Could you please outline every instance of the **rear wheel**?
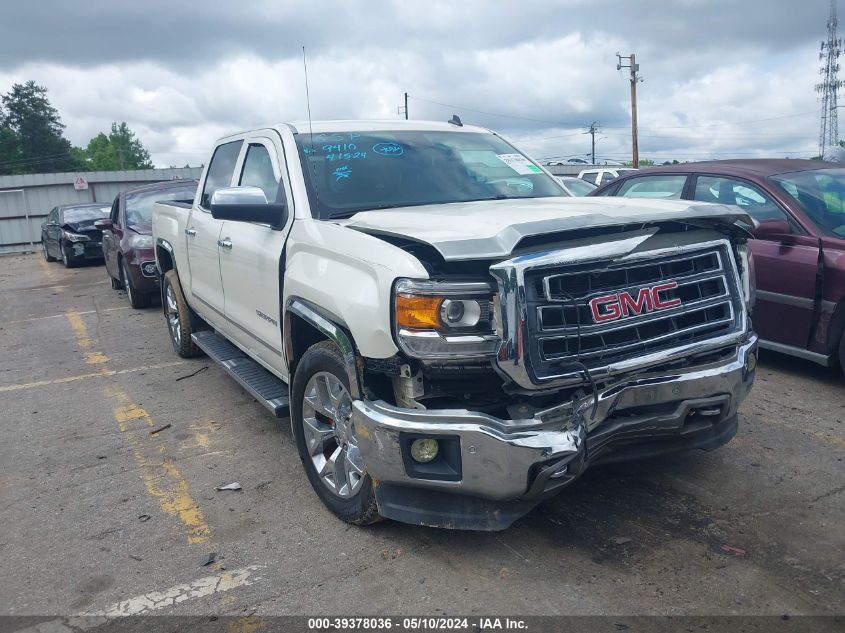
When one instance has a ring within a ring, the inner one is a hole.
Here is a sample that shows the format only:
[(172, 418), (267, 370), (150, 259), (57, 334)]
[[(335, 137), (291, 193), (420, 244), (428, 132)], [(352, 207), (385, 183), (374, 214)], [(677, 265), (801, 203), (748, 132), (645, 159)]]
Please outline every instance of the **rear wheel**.
[(149, 307), (151, 300), (151, 295), (140, 292), (134, 288), (125, 263), (125, 259), (120, 261), (121, 283), (125, 290), (129, 301), (132, 308), (141, 309)]
[(44, 257), (47, 262), (55, 262), (56, 258), (50, 255), (45, 241), (42, 241), (43, 251)]
[(164, 308), (171, 339), (174, 349), (178, 355), (184, 358), (190, 358), (200, 355), (201, 351), (194, 343), (191, 337), (193, 330), (190, 315), (190, 309), (184, 297), (176, 270), (168, 270), (164, 276)]
[(331, 511), (344, 521), (359, 525), (366, 525), (379, 520), (372, 481), (365, 469), (352, 419), (352, 400), (342, 355), (333, 343), (326, 341), (314, 345), (306, 351), (297, 367), (291, 390), (291, 417), (294, 436), (303, 466), (310, 483), (321, 500)]

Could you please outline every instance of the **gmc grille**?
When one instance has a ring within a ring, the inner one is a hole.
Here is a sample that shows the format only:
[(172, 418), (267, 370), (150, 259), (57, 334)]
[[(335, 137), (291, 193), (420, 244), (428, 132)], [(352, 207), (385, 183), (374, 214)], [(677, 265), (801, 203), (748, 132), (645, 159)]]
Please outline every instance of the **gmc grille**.
[[(527, 355), (535, 376), (540, 379), (565, 373), (573, 361), (578, 361), (593, 369), (654, 352), (740, 331), (742, 307), (731, 256), (724, 247), (717, 248), (621, 264), (563, 267), (554, 269), (528, 270), (525, 274), (526, 313), (529, 337)], [(633, 298), (652, 286), (672, 280), (677, 283), (677, 287), (661, 291), (661, 300), (667, 302), (678, 299), (681, 305), (661, 310), (631, 310), (628, 315), (596, 323), (589, 304), (591, 299), (628, 293)]]

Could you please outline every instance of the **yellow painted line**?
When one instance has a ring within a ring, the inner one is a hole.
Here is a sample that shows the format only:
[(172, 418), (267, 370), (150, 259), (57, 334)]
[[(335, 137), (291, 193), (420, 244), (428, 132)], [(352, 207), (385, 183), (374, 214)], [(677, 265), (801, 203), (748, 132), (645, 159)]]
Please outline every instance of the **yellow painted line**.
[(0, 386), (0, 393), (31, 389), (45, 386), (69, 383), (87, 379), (98, 378), (127, 374), (151, 370), (167, 368), (186, 364), (186, 361), (173, 361), (169, 362), (119, 370), (104, 370), (99, 372), (65, 377), (54, 379), (38, 381), (28, 383)]
[[(36, 321), (60, 318), (66, 318), (67, 314), (63, 312), (63, 313), (53, 315), (27, 318), (2, 322), (3, 325), (9, 325), (25, 323)], [(97, 314), (99, 313), (132, 309), (128, 306), (120, 306), (122, 307), (107, 308), (99, 310), (80, 311), (75, 313), (81, 316), (82, 315)]]
[(117, 386), (112, 386), (107, 390), (108, 395), (120, 405), (114, 409), (114, 417), (121, 432), (125, 434), (131, 444), (136, 461), (142, 469), (144, 482), (149, 494), (158, 500), (160, 506), (165, 513), (179, 519), (187, 533), (187, 539), (189, 544), (206, 543), (211, 540), (212, 532), (197, 504), (190, 495), (187, 483), (174, 463), (166, 457), (166, 445), (163, 439), (148, 432), (154, 425), (153, 420), (148, 412), (132, 402), (129, 396)]
[(90, 286), (95, 286), (104, 285), (105, 281), (100, 281), (94, 282), (72, 284), (63, 284), (47, 286), (16, 288), (0, 289), (0, 293), (27, 292), (31, 292), (55, 290), (61, 290), (67, 288), (80, 288)]
[(46, 276), (50, 282), (55, 282), (55, 273), (53, 269), (47, 261), (42, 257), (38, 259), (38, 260)]
[[(83, 350), (87, 350), (91, 348), (93, 343), (83, 319), (78, 312), (72, 311), (68, 311), (66, 315), (80, 346)], [(86, 352), (85, 356), (87, 364), (100, 365), (107, 363), (109, 358), (100, 352), (91, 350)]]

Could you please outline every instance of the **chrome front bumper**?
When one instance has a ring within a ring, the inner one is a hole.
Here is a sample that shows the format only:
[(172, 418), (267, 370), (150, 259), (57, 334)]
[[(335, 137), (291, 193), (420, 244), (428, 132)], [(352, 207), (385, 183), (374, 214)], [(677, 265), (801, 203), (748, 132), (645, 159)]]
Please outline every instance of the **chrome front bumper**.
[[(653, 446), (652, 454), (692, 448), (714, 448), (732, 438), (737, 408), (747, 395), (753, 383), (756, 360), (757, 336), (750, 333), (729, 358), (685, 369), (629, 375), (599, 391), (595, 408), (592, 396), (539, 413), (530, 419), (504, 420), (486, 414), (464, 410), (422, 410), (397, 408), (382, 401), (355, 401), (353, 411), (354, 428), (366, 468), (378, 486), (388, 484), (470, 496), (495, 501), (537, 499), (576, 478), (588, 463), (626, 458), (625, 447)], [(408, 452), (401, 449), (409, 434), (456, 438), (459, 443), (459, 476), (450, 481), (410, 475), (407, 468)], [(644, 456), (640, 449), (633, 456)]]

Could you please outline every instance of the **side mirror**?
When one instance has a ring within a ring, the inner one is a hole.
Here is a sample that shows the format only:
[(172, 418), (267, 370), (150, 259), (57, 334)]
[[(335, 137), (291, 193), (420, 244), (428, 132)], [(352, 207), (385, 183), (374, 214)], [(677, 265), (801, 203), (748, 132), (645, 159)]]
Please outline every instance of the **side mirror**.
[(102, 219), (94, 222), (95, 228), (102, 230), (113, 230), (113, 223), (111, 219)]
[(755, 238), (762, 239), (777, 239), (782, 238), (790, 234), (791, 230), (788, 221), (780, 219), (767, 219), (760, 221), (756, 228), (752, 230)]
[(216, 189), (211, 197), (210, 204), (211, 215), (216, 219), (235, 221), (263, 223), (277, 228), (285, 225), (287, 217), (286, 204), (269, 203), (263, 190), (257, 187), (245, 186)]

